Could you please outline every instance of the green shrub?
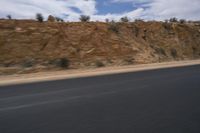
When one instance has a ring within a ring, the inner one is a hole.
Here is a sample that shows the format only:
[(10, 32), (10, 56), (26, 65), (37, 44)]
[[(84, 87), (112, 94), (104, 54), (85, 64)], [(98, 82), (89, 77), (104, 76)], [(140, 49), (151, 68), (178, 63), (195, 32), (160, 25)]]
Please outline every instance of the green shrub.
[(178, 22), (178, 19), (176, 17), (170, 18), (169, 22), (170, 21), (171, 22)]
[(177, 56), (177, 50), (173, 48), (170, 50), (170, 51), (173, 58), (176, 58)]
[(63, 19), (59, 17), (55, 17), (56, 21), (59, 22), (64, 22), (64, 20)]
[(29, 60), (25, 60), (22, 65), (22, 66), (26, 68), (33, 67), (35, 63), (34, 59), (27, 59)]
[(12, 19), (12, 16), (10, 15), (5, 16), (10, 20)]
[(136, 24), (138, 22), (139, 23), (140, 22), (144, 22), (144, 20), (139, 18), (140, 19), (135, 19)]
[(129, 22), (129, 21), (128, 17), (124, 16), (126, 17), (122, 17), (121, 20), (120, 18), (121, 22)]
[(139, 27), (138, 27), (135, 25), (133, 25), (132, 33), (135, 34), (135, 37), (138, 37), (139, 35), (140, 30)]
[(108, 23), (109, 23), (109, 19), (105, 19), (105, 22)]
[(57, 65), (62, 68), (68, 68), (69, 66), (69, 60), (66, 58), (61, 58), (58, 60), (58, 64)]
[(37, 13), (36, 16), (37, 21), (39, 22), (43, 22), (44, 20), (44, 18), (42, 14), (41, 13)]
[(185, 19), (181, 19), (178, 21), (182, 24), (183, 24), (187, 21)]
[(85, 15), (81, 15), (79, 19), (80, 19), (81, 22), (86, 22), (90, 21), (90, 16)]
[(109, 24), (108, 30), (112, 31), (116, 33), (119, 33), (119, 27), (117, 23), (113, 21), (110, 23)]
[(56, 59), (49, 61), (48, 65), (49, 64), (60, 68), (66, 68), (64, 69), (69, 68), (70, 62), (67, 58), (63, 57), (63, 58)]
[(166, 56), (166, 53), (164, 49), (162, 48), (155, 48), (156, 53), (158, 53), (158, 54)]
[(164, 28), (168, 31), (169, 31), (173, 28), (172, 27), (170, 23), (166, 23), (166, 22), (162, 24)]
[(102, 64), (104, 63), (98, 60), (95, 62), (96, 67), (104, 67), (106, 65)]
[(126, 63), (126, 65), (130, 65), (134, 63), (134, 58), (130, 57), (128, 57), (124, 59), (124, 63)]

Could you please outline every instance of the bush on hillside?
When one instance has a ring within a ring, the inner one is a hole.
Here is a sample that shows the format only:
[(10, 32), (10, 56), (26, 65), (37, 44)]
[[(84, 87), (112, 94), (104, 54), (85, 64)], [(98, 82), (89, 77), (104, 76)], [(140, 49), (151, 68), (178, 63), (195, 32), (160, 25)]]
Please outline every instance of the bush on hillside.
[(139, 36), (140, 29), (135, 25), (133, 25), (132, 33), (136, 35), (134, 36), (137, 37)]
[(109, 23), (109, 19), (105, 19), (105, 22), (108, 23)]
[(85, 15), (81, 15), (79, 19), (80, 19), (81, 22), (89, 22), (90, 20), (90, 16)]
[(48, 64), (61, 68), (65, 69), (69, 68), (70, 62), (67, 58), (63, 57), (62, 58), (54, 59), (55, 60), (50, 60)]
[(128, 17), (124, 16), (126, 17), (122, 17), (121, 20), (120, 18), (121, 22), (129, 22), (129, 21)]
[(44, 18), (42, 14), (41, 13), (37, 13), (36, 16), (37, 21), (39, 22), (43, 22), (44, 20)]
[(182, 24), (183, 24), (187, 21), (185, 19), (181, 19), (178, 21)]
[(158, 55), (162, 55), (166, 56), (166, 53), (164, 49), (162, 48), (155, 48), (156, 53), (160, 54)]
[(173, 58), (176, 58), (177, 56), (177, 50), (173, 48), (170, 50), (170, 51)]
[(34, 66), (35, 62), (35, 60), (33, 59), (27, 59), (23, 62), (22, 66), (25, 68), (29, 68)]
[(69, 60), (66, 58), (60, 58), (57, 63), (58, 66), (62, 68), (68, 68), (69, 66)]
[(172, 25), (170, 23), (166, 23), (166, 22), (162, 24), (164, 28), (168, 31), (170, 31), (172, 29)]
[(119, 27), (117, 23), (113, 21), (110, 23), (109, 24), (108, 30), (112, 31), (116, 33), (119, 33)]
[(178, 22), (178, 19), (176, 17), (170, 18), (169, 22), (170, 21), (171, 22)]
[(55, 17), (56, 21), (59, 22), (64, 22), (64, 20), (63, 19), (59, 17)]
[(95, 62), (96, 67), (104, 67), (106, 65), (102, 64), (104, 63), (98, 60)]
[(136, 22), (140, 23), (138, 22), (144, 22), (144, 20), (139, 18), (140, 19), (135, 19), (135, 23)]
[(10, 15), (5, 16), (10, 20), (12, 19), (12, 16)]

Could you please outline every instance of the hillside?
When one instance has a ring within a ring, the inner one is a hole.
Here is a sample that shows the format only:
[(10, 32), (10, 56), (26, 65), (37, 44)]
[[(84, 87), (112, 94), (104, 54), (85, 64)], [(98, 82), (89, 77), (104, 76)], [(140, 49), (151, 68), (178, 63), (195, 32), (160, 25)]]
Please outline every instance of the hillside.
[(0, 74), (24, 73), (42, 71), (46, 70), (71, 69), (97, 67), (123, 65), (149, 63), (162, 62), (167, 61), (191, 59), (196, 59), (200, 57), (200, 24), (189, 23), (185, 24), (175, 23), (153, 22), (146, 22), (140, 21), (128, 23), (112, 23), (90, 22), (83, 23), (79, 22), (64, 23), (54, 22), (46, 22), (40, 23), (33, 20), (0, 20)]

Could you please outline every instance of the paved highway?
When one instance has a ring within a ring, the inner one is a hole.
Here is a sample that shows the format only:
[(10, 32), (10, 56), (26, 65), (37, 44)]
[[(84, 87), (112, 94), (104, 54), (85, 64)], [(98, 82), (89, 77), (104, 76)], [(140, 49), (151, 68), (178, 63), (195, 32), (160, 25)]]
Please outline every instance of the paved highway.
[(0, 133), (200, 133), (200, 65), (186, 67), (164, 69), (130, 73), (82, 78), (27, 84), (0, 87)]

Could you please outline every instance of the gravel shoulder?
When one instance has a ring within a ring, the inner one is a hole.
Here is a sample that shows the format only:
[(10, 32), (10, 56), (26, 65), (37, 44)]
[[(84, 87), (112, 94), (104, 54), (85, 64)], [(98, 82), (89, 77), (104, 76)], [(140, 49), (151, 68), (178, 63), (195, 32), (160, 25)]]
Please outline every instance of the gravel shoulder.
[(196, 65), (200, 65), (200, 60), (189, 60), (185, 61), (177, 61), (161, 63), (145, 64), (136, 65), (122, 66), (106, 67), (100, 68), (86, 69), (68, 70), (48, 72), (42, 72), (27, 74), (22, 74), (8, 75), (0, 76), (0, 86), (12, 85), (29, 83), (40, 82), (56, 80), (67, 79), (77, 78), (84, 77), (100, 76), (101, 75), (116, 74), (120, 73), (135, 72), (149, 70), (159, 69), (176, 67), (180, 67)]

